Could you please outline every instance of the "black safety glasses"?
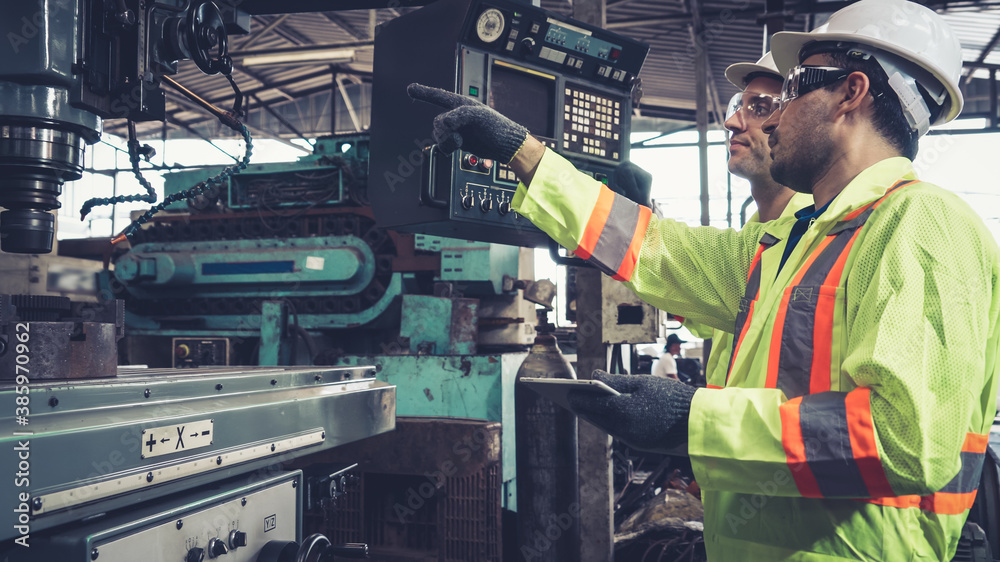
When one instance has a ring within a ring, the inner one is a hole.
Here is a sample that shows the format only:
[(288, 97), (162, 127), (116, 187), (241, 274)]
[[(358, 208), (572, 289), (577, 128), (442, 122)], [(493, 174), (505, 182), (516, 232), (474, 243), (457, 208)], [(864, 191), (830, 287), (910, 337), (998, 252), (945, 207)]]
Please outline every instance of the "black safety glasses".
[(811, 66), (799, 65), (790, 70), (783, 84), (780, 100), (780, 108), (784, 109), (790, 101), (816, 90), (830, 85), (849, 76), (854, 71), (841, 68), (825, 66)]

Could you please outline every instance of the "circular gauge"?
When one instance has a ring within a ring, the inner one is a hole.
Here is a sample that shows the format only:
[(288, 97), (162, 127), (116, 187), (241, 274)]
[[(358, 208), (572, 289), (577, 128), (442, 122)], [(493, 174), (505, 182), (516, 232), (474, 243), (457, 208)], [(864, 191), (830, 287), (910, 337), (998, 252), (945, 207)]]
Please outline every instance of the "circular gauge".
[(501, 11), (495, 8), (491, 8), (484, 11), (479, 17), (476, 25), (476, 29), (479, 39), (485, 43), (491, 43), (497, 40), (502, 34), (505, 24), (505, 19)]

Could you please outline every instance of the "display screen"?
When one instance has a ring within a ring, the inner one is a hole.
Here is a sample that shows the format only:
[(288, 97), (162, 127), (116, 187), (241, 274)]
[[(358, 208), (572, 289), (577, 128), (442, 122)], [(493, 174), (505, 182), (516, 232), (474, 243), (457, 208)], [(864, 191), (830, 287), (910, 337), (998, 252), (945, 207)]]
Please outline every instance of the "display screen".
[(554, 113), (556, 81), (554, 77), (526, 69), (521, 69), (495, 60), (492, 66), (491, 83), (489, 94), (489, 105), (502, 114), (527, 128), (532, 135), (553, 139), (555, 133), (555, 122)]

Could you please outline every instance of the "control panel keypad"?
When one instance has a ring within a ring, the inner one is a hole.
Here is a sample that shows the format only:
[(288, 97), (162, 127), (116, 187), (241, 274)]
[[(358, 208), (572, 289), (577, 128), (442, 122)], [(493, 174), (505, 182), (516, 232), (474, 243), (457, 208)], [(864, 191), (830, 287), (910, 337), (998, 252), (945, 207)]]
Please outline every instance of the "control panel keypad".
[(620, 160), (622, 129), (621, 125), (623, 105), (621, 99), (574, 85), (566, 85), (564, 101), (564, 121), (562, 145), (563, 150), (614, 160)]

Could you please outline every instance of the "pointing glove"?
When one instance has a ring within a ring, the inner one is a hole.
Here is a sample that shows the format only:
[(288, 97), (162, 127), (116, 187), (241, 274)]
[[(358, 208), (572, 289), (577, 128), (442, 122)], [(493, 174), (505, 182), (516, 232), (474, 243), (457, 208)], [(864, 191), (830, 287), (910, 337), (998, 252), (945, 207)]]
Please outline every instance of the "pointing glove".
[(483, 158), (490, 158), (506, 164), (510, 163), (525, 141), (528, 135), (528, 130), (479, 101), (447, 91), (415, 83), (408, 86), (407, 91), (411, 98), (433, 104), (448, 110), (435, 118), (433, 122), (433, 138), (442, 152), (448, 154), (460, 148)]
[(688, 418), (692, 399), (696, 389), (673, 379), (639, 375), (618, 375), (599, 370), (594, 372), (593, 378), (601, 381), (620, 392), (620, 396), (601, 395), (580, 390), (568, 392), (567, 399), (575, 413), (637, 449), (659, 451), (670, 449), (687, 442), (688, 434)]

